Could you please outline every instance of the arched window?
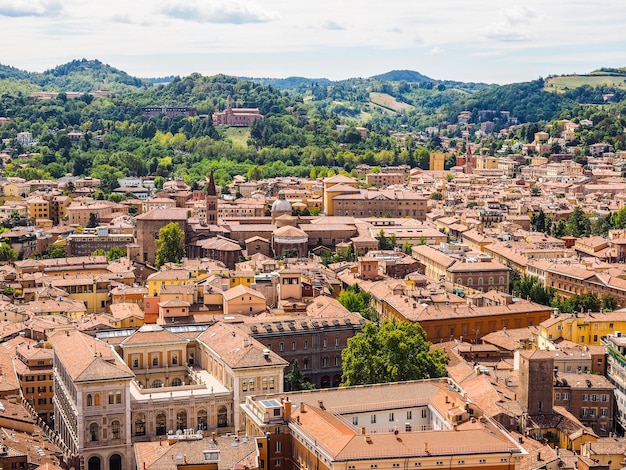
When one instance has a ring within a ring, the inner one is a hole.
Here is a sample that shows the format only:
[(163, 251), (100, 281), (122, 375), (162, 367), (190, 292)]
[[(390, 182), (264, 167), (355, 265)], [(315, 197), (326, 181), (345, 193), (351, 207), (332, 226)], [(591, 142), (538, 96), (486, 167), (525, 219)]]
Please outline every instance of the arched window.
[(101, 470), (101, 462), (99, 457), (96, 456), (92, 456), (88, 461), (88, 470)]
[(247, 392), (248, 390), (248, 380), (244, 379), (242, 381), (242, 392)]
[(116, 420), (111, 422), (111, 439), (116, 440), (120, 439), (120, 422)]
[(493, 277), (489, 277), (489, 280), (488, 281), (489, 285), (493, 285), (494, 283), (494, 279)]
[(324, 356), (322, 359), (322, 367), (326, 368), (328, 365), (329, 360), (328, 356)]
[(86, 399), (86, 405), (89, 406), (93, 406), (93, 396), (91, 394), (87, 394)]
[(90, 441), (94, 442), (99, 440), (99, 427), (97, 423), (91, 423), (89, 427), (90, 439)]
[(186, 411), (182, 410), (177, 413), (176, 420), (176, 426), (178, 430), (182, 430), (187, 428), (187, 415)]
[(480, 277), (478, 279), (478, 285), (481, 286), (483, 285), (483, 279), (484, 278)]
[(122, 393), (120, 392), (116, 392), (115, 395), (115, 404), (121, 404), (122, 402)]
[(201, 409), (198, 411), (197, 418), (197, 426), (198, 430), (206, 430), (208, 422), (207, 421), (207, 412), (205, 409)]
[(321, 388), (329, 388), (330, 386), (330, 378), (328, 375), (324, 375), (321, 379)]
[(145, 414), (141, 413), (138, 413), (135, 418), (134, 430), (135, 436), (141, 436), (145, 435)]
[(268, 378), (263, 378), (262, 381), (262, 389), (263, 391), (267, 391), (268, 389)]
[(505, 279), (502, 275), (499, 279), (499, 284), (501, 285), (505, 284)]
[(161, 381), (157, 379), (152, 382), (152, 388), (159, 388), (163, 387), (163, 385)]
[(218, 427), (227, 427), (228, 425), (228, 411), (226, 407), (225, 406), (221, 406), (218, 410)]
[(166, 416), (164, 412), (159, 412), (156, 416), (156, 434), (159, 435), (165, 435), (167, 431), (166, 426)]
[(275, 382), (274, 377), (270, 377), (268, 381), (269, 383), (269, 390), (274, 390), (275, 388)]
[(94, 406), (99, 406), (100, 404), (100, 395), (99, 393), (95, 393), (94, 396)]
[(109, 459), (109, 470), (122, 470), (122, 459), (120, 455), (118, 454), (113, 454)]
[(172, 381), (171, 385), (174, 386), (181, 386), (182, 384), (182, 382), (180, 378), (174, 378)]
[(473, 280), (472, 278), (468, 278), (467, 281), (467, 286), (472, 286), (473, 284)]

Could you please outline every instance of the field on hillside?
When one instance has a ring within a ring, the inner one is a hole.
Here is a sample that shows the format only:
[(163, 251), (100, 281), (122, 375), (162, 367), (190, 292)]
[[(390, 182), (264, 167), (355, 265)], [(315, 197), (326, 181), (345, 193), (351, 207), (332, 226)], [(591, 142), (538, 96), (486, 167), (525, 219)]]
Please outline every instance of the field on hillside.
[(226, 139), (230, 139), (234, 143), (238, 144), (244, 147), (247, 147), (247, 142), (250, 136), (250, 129), (247, 127), (228, 127), (224, 129), (224, 134)]
[(384, 93), (374, 92), (370, 92), (370, 101), (375, 104), (387, 109), (398, 112), (413, 109), (413, 106), (405, 103), (399, 102), (392, 96), (388, 94)]
[(595, 75), (576, 75), (552, 77), (553, 78), (546, 79), (545, 90), (551, 92), (562, 92), (567, 89), (571, 89), (586, 85), (594, 87), (599, 86), (606, 86), (626, 89), (626, 77), (622, 75), (599, 74)]

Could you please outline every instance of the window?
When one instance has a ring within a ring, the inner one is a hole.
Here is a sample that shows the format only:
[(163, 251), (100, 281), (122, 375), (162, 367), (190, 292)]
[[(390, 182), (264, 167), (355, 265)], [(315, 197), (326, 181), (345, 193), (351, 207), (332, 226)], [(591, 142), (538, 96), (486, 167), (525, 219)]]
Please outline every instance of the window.
[(442, 461), (437, 461), (436, 464), (438, 466), (443, 466), (444, 464), (444, 462)]
[(268, 378), (263, 378), (262, 381), (262, 387), (263, 391), (267, 391), (268, 389)]
[(375, 424), (376, 422), (376, 415), (371, 415), (371, 424)]
[(158, 357), (153, 357), (152, 362), (152, 366), (154, 367), (158, 367), (159, 363)]
[(334, 364), (335, 366), (339, 366), (340, 364), (340, 356), (335, 356), (334, 360)]
[(280, 343), (279, 344), (279, 351), (284, 351), (284, 343), (282, 342)]
[(269, 383), (269, 390), (274, 390), (275, 386), (274, 383), (274, 377), (270, 377), (268, 381)]
[(305, 340), (303, 343), (303, 349), (306, 349), (304, 350), (308, 349), (308, 340)]
[(173, 357), (172, 355), (172, 364), (174, 365), (178, 365), (178, 355), (174, 355)]
[(242, 392), (247, 392), (248, 390), (248, 381), (246, 380), (242, 380)]
[(355, 415), (352, 419), (353, 425), (358, 425), (358, 417), (356, 416)]
[(42, 386), (38, 387), (38, 392), (40, 393), (44, 393), (46, 392), (46, 388), (45, 386)]
[(281, 451), (281, 441), (278, 441), (278, 439), (275, 443), (275, 451), (276, 453), (280, 453)]
[(38, 404), (41, 405), (45, 405), (46, 403), (46, 398), (39, 398), (38, 400)]
[(392, 422), (395, 420), (395, 414), (392, 412), (390, 412), (389, 415), (389, 421)]
[(294, 350), (296, 349), (296, 343), (295, 341), (291, 343), (291, 349)]
[(115, 397), (114, 393), (110, 392), (109, 391), (108, 398), (108, 404), (114, 404), (115, 402)]
[(111, 438), (114, 440), (120, 439), (120, 422), (116, 420), (111, 423)]
[(46, 375), (38, 375), (37, 378), (38, 381), (45, 381), (46, 379)]
[(132, 363), (134, 365), (131, 367), (135, 368), (138, 368), (139, 366), (139, 360), (135, 358)]
[(336, 347), (339, 346), (339, 338), (335, 338), (335, 345)]
[(601, 408), (600, 411), (600, 416), (603, 417), (609, 416), (608, 415), (608, 408)]
[(328, 345), (328, 340), (327, 338), (323, 338), (323, 347), (327, 347)]
[(34, 381), (34, 376), (28, 375), (30, 376), (26, 376), (25, 379), (26, 382), (30, 382)]
[(90, 439), (93, 443), (94, 442), (99, 440), (99, 427), (97, 423), (93, 423), (89, 426)]
[(412, 419), (412, 411), (407, 411), (406, 414), (406, 419)]
[[(34, 392), (34, 387), (27, 387), (26, 389), (26, 393), (29, 394), (35, 393)], [(91, 406), (91, 404), (88, 404), (88, 406)], [(92, 395), (88, 395), (89, 397)]]
[(136, 436), (141, 436), (145, 435), (145, 415), (142, 413), (140, 413), (136, 415), (135, 422), (135, 427), (134, 432)]
[(328, 356), (324, 356), (322, 359), (322, 367), (324, 367), (324, 368), (328, 367), (328, 358), (329, 360)]
[(422, 418), (427, 418), (427, 409), (423, 409), (422, 408), (421, 413)]

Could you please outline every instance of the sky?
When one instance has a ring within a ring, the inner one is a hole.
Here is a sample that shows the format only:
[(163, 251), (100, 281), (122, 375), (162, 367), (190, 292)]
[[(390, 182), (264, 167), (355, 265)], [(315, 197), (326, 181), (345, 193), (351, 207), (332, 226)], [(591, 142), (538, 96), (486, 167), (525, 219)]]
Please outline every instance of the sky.
[(194, 0), (0, 0), (0, 26), (4, 39), (0, 45), (0, 63), (31, 71), (42, 71), (75, 59), (98, 59), (137, 77), (185, 76), (196, 71), (206, 76), (221, 73), (240, 76), (284, 78), (290, 76), (338, 79), (369, 76), (399, 69), (415, 70), (434, 79), (499, 83), (521, 82), (551, 75), (587, 73), (599, 67), (626, 67), (626, 1), (618, 0), (527, 0), (516, 2), (479, 0)]

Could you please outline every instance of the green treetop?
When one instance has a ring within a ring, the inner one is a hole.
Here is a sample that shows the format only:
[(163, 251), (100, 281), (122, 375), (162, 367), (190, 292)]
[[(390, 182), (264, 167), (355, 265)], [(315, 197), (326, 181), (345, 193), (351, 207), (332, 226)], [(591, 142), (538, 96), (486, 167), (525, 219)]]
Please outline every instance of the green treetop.
[(342, 352), (343, 369), (342, 386), (382, 383), (440, 377), (446, 374), (445, 366), (448, 358), (441, 350), (430, 351), (430, 345), (422, 328), (417, 324), (404, 322), (386, 321), (379, 326), (370, 323), (365, 324), (362, 331), (348, 340), (348, 345)]
[(182, 242), (185, 234), (176, 222), (172, 222), (161, 228), (159, 232), (159, 238), (157, 242), (159, 247), (156, 252), (155, 267), (158, 269), (165, 264), (169, 262), (176, 263), (180, 263), (185, 253)]

